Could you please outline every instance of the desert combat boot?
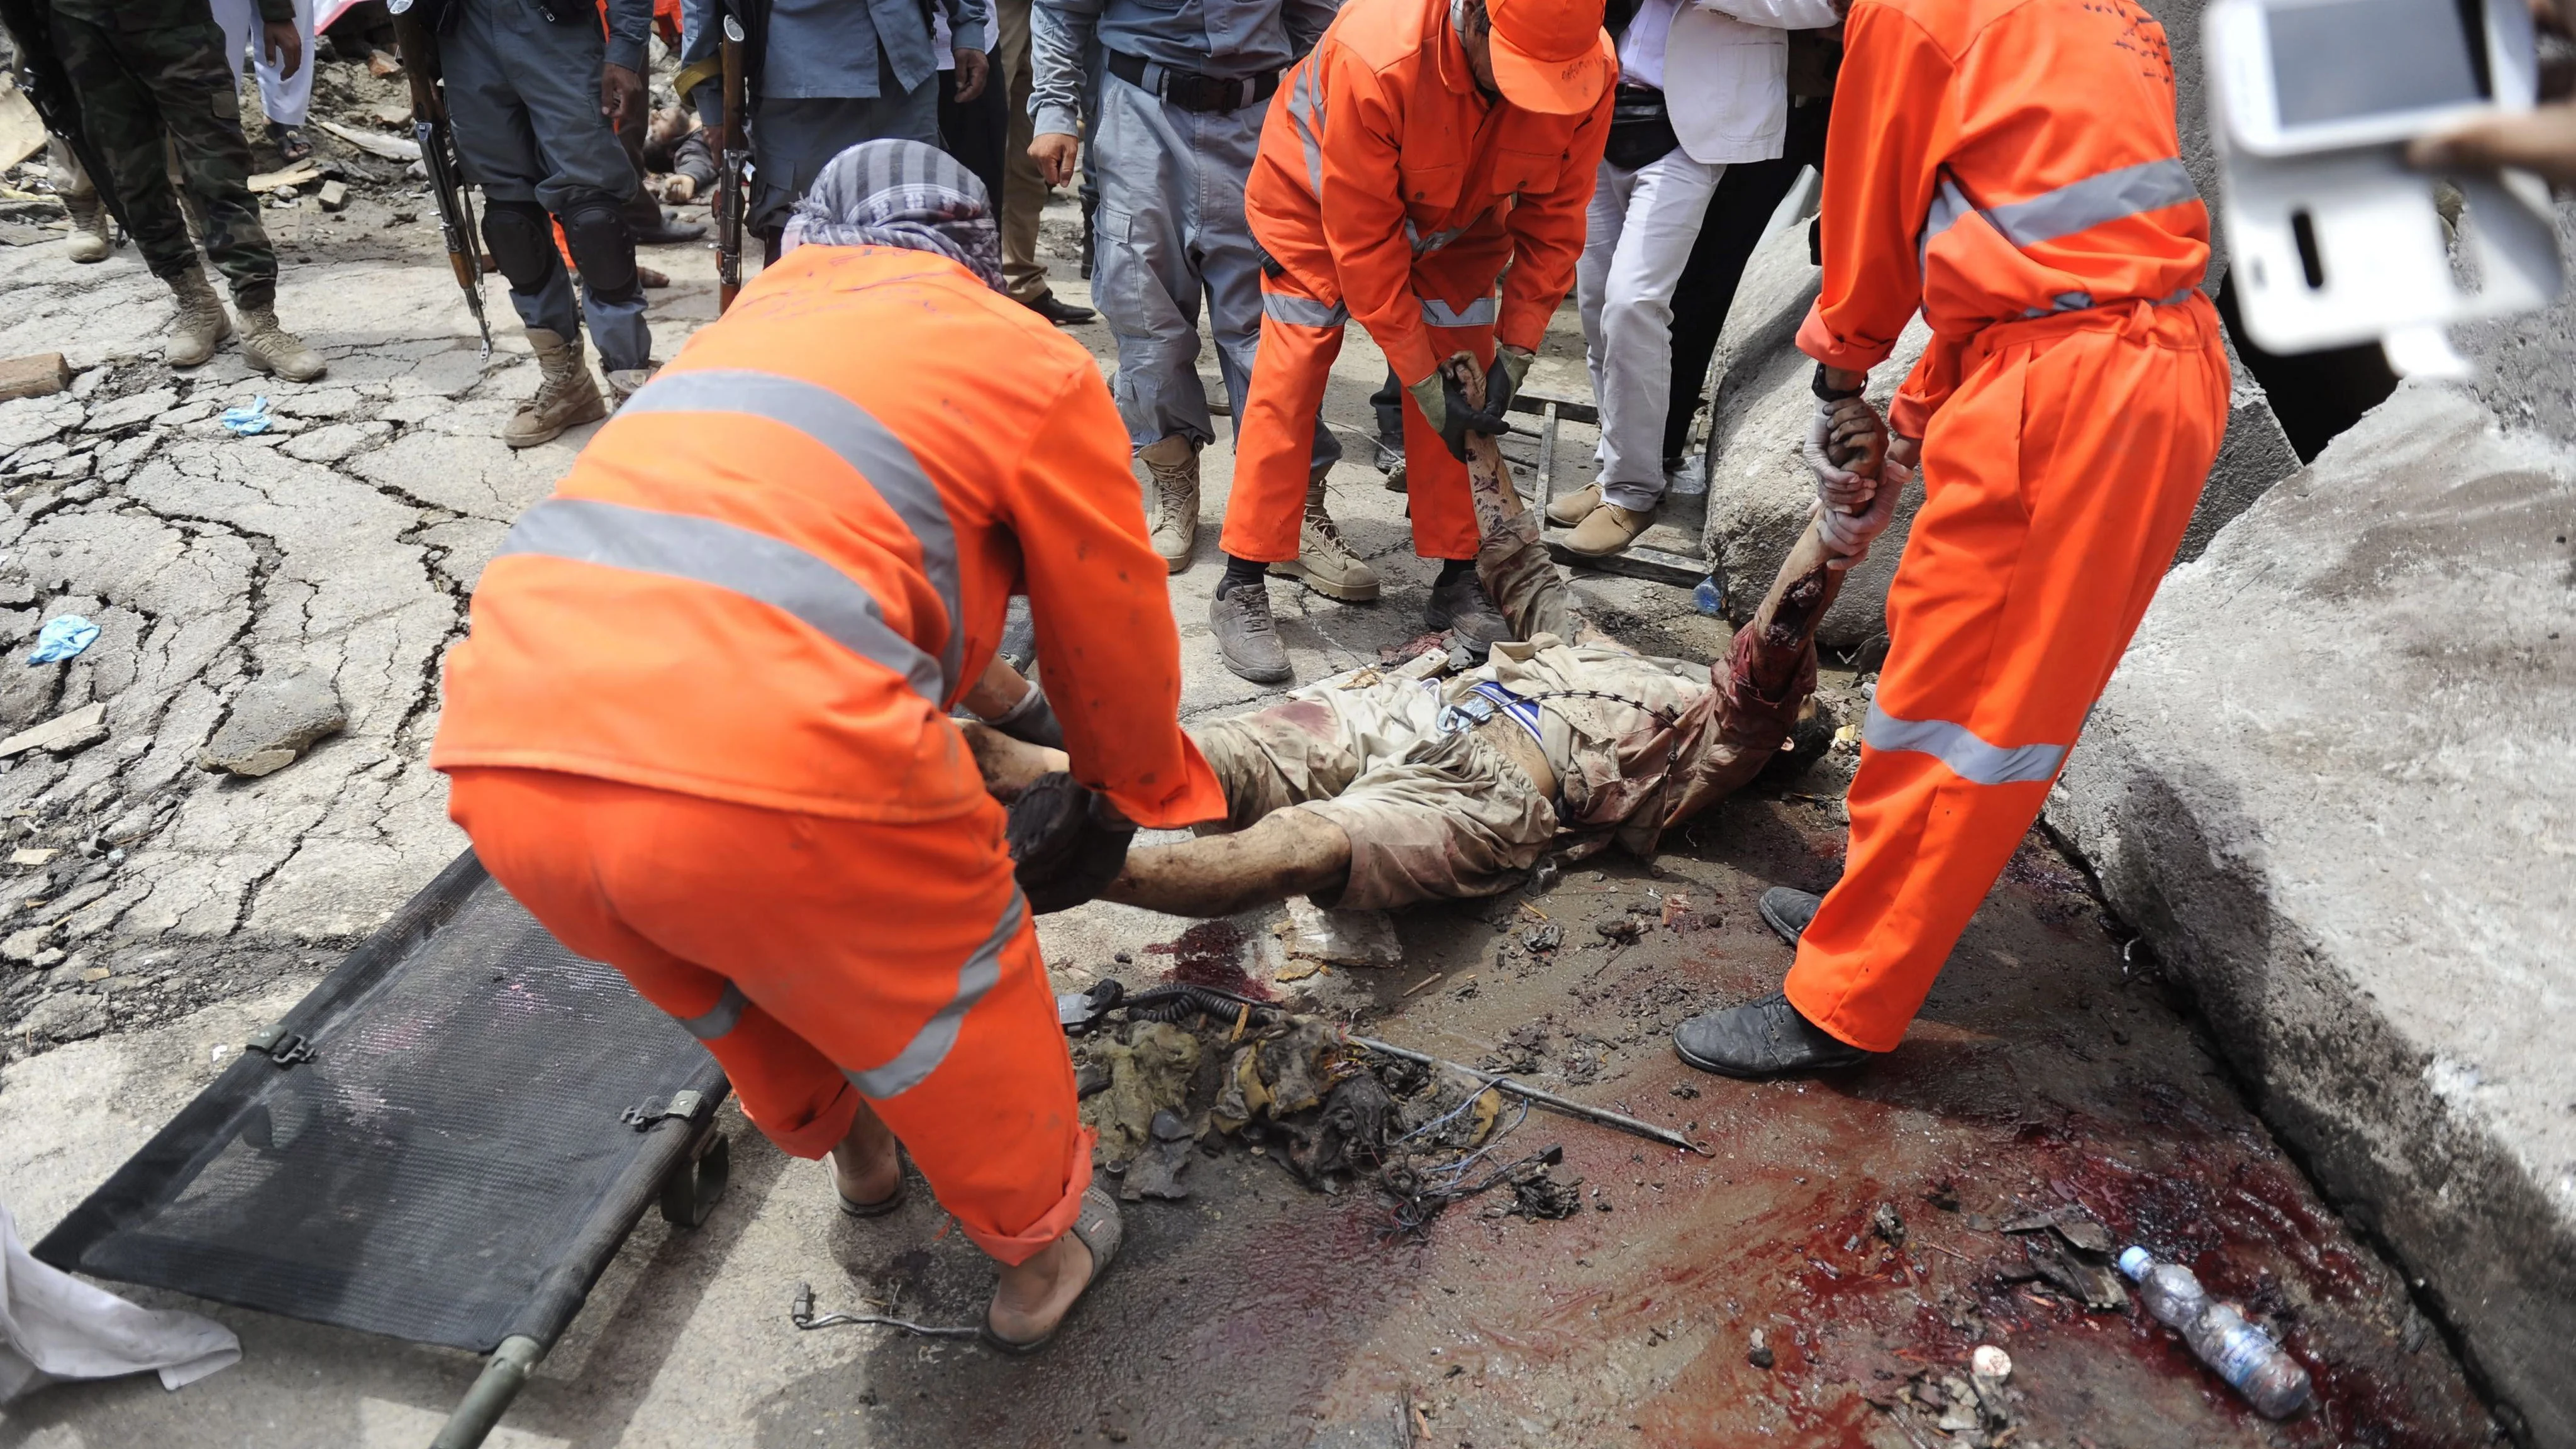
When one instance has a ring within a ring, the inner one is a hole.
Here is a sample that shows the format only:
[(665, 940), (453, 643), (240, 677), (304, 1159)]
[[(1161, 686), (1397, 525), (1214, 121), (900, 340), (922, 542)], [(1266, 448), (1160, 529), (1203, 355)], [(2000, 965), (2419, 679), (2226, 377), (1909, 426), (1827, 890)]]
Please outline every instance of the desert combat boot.
[(165, 360), (172, 368), (196, 368), (211, 359), (219, 343), (232, 333), (232, 322), (205, 275), (192, 261), (186, 271), (167, 280), (178, 304), (165, 351)]
[(1173, 574), (1189, 566), (1198, 527), (1201, 478), (1197, 447), (1186, 434), (1172, 434), (1139, 450), (1137, 455), (1145, 464), (1157, 498), (1158, 509), (1151, 535), (1152, 546)]
[(272, 306), (240, 308), (239, 313), (240, 346), (245, 359), (253, 369), (294, 383), (308, 382), (320, 377), (328, 370), (326, 361), (294, 335), (282, 329)]
[(1320, 475), (1312, 479), (1306, 497), (1300, 537), (1300, 553), (1297, 559), (1269, 565), (1270, 575), (1299, 579), (1317, 592), (1344, 602), (1372, 602), (1380, 596), (1380, 582), (1373, 570), (1350, 551), (1325, 507), (1326, 480)]
[(72, 230), (67, 241), (67, 251), (72, 262), (85, 264), (103, 262), (109, 257), (112, 248), (105, 206), (95, 192), (66, 194), (63, 198), (72, 223)]
[(506, 423), (500, 438), (511, 449), (533, 447), (552, 440), (568, 428), (605, 418), (607, 407), (585, 363), (583, 345), (578, 337), (566, 338), (548, 329), (530, 328), (525, 332), (541, 368), (541, 380), (534, 398)]

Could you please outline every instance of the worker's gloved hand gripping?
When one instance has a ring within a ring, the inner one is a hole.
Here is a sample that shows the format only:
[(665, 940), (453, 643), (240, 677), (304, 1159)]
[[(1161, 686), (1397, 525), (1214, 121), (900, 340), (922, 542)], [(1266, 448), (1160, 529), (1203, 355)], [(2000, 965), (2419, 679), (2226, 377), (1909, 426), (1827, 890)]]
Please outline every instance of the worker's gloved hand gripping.
[(1411, 385), (1407, 389), (1455, 459), (1467, 461), (1467, 435), (1471, 432), (1499, 438), (1513, 431), (1505, 416), (1535, 354), (1505, 345), (1497, 349), (1496, 359), (1486, 374), (1486, 405), (1480, 409), (1470, 405), (1459, 383), (1442, 367)]
[(1034, 913), (1045, 914), (1079, 905), (1097, 896), (1121, 871), (1136, 830), (1105, 797), (1082, 786), (1066, 772), (1044, 774), (1008, 806), (1006, 839), (1015, 864), (1015, 876)]

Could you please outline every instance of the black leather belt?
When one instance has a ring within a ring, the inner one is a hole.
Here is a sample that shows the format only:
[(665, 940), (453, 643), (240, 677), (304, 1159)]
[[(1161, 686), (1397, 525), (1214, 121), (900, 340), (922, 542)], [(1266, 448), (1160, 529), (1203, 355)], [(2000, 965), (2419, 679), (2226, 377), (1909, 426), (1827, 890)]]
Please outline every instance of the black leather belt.
[[(1138, 56), (1109, 50), (1106, 63), (1110, 73), (1193, 113), (1227, 113), (1267, 100), (1278, 90), (1279, 72), (1269, 71), (1253, 77), (1221, 78), (1157, 66)], [(1159, 88), (1146, 82), (1148, 71), (1158, 71)]]

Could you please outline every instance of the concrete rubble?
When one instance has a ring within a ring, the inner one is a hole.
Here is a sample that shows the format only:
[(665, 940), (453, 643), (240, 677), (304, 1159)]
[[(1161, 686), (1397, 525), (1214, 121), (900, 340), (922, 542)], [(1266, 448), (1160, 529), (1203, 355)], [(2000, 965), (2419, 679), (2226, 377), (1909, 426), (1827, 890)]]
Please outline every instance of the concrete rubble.
[(246, 687), (234, 700), (228, 717), (198, 756), (198, 767), (251, 779), (269, 775), (293, 762), (313, 743), (346, 727), (349, 715), (327, 679), (311, 671), (299, 671), (275, 680), (262, 679)]
[(2166, 583), (2053, 797), (2047, 818), (2091, 864), (2111, 905), (2195, 991), (2263, 1111), (2300, 1150), (2345, 1212), (2398, 1249), (2537, 1444), (2576, 1443), (2576, 1385), (2558, 1371), (2576, 1334), (2576, 1058), (2566, 1047), (2576, 1001), (2569, 946), (2576, 936), (2576, 599), (2568, 591), (2576, 523), (2576, 454), (2528, 437), (2505, 437), (2475, 402), (2438, 387), (2409, 385), (2269, 495)]

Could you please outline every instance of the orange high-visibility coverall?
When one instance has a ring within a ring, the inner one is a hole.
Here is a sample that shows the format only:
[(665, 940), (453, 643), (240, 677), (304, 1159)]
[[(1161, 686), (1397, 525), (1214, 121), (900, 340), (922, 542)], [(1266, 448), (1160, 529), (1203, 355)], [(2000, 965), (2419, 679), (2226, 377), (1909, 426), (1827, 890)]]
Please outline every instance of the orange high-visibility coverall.
[(1882, 360), (1919, 304), (1935, 339), (1890, 409), (1895, 431), (1920, 440), (1925, 495), (1886, 605), (1892, 646), (1876, 689), (1848, 802), (1852, 826), (1845, 871), (1805, 931), (1785, 991), (1800, 1013), (1853, 1046), (1893, 1049), (1968, 920), (2025, 834), (2178, 546), (2224, 432), (2230, 381), (2215, 311), (2198, 290), (2208, 255), (2207, 215), (2178, 154), (2170, 53), (2161, 27), (2132, 0), (1861, 0), (1850, 12), (1824, 171), (1822, 293), (1798, 337), (1803, 350), (1829, 366), (1862, 371)]
[(1222, 788), (1178, 725), (1178, 637), (1110, 396), (1085, 350), (944, 258), (917, 251), (816, 246), (772, 266), (592, 439), (554, 495), (525, 513), (479, 579), (469, 640), (450, 655), (433, 764), (453, 776), (451, 811), (494, 876), (572, 950), (608, 962), (711, 1046), (756, 1125), (792, 1154), (819, 1157), (845, 1134), (862, 1098), (873, 1104), (973, 1241), (1004, 1263), (1023, 1261), (1068, 1228), (1089, 1178), (1089, 1144), (1033, 930), (1003, 842), (1004, 820), (944, 708), (977, 678), (1000, 636), (1007, 596), (1024, 586), (1036, 610), (1039, 654), (1077, 775), (1141, 824), (1175, 826), (1223, 815)]
[[(1292, 67), (1273, 99), (1244, 198), (1248, 224), (1278, 272), (1263, 276), (1263, 325), (1241, 426), (1221, 548), (1234, 557), (1275, 563), (1297, 557), (1315, 418), (1347, 320), (1357, 317), (1408, 386), (1431, 374), (1436, 359), (1465, 348), (1490, 365), (1496, 340), (1534, 351), (1575, 276), (1597, 164), (1606, 141), (1612, 91), (1580, 115), (1544, 115), (1482, 96), (1449, 20), (1449, 0), (1348, 0), (1309, 56)], [(1464, 470), (1408, 397), (1404, 412), (1410, 513), (1417, 555), (1448, 559), (1474, 558), (1480, 543)], [(1508, 262), (1498, 310), (1494, 292)]]

